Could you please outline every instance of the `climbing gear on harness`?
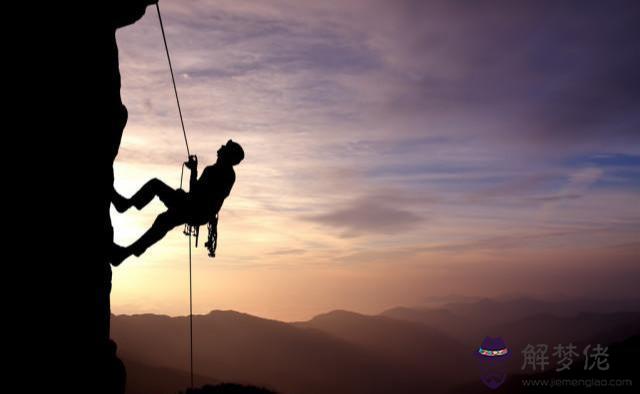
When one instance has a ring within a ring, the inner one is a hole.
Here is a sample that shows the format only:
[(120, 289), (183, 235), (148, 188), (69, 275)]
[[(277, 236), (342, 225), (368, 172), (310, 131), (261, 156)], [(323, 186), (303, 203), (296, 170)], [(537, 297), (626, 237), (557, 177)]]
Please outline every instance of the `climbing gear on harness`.
[(218, 214), (215, 214), (214, 218), (208, 222), (208, 238), (205, 246), (208, 250), (208, 255), (213, 258), (215, 257), (215, 252), (218, 244), (217, 239), (218, 235), (217, 234)]

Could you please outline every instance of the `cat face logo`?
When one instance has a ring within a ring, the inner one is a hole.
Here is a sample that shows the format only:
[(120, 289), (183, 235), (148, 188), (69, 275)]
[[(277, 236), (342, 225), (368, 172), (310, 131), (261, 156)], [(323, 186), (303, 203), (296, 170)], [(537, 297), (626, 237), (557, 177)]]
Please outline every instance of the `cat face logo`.
[(505, 341), (498, 337), (485, 337), (480, 347), (476, 350), (475, 354), (481, 374), (480, 379), (488, 388), (495, 389), (501, 386), (506, 381), (506, 361), (511, 357), (511, 352), (507, 347)]

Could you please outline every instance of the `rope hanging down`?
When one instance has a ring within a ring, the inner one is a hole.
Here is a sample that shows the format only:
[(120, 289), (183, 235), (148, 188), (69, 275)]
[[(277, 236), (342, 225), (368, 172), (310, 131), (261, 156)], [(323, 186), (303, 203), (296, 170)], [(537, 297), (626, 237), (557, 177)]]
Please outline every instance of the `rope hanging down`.
[(183, 135), (188, 157), (191, 156), (188, 142), (183, 119), (179, 98), (176, 85), (170, 56), (167, 43), (161, 15), (159, 5), (160, 4), (156, 3), (156, 7), (157, 11), (164, 44), (165, 49), (170, 70), (172, 81), (174, 91), (181, 124)]
[[(193, 319), (192, 272), (191, 229), (188, 233), (189, 239), (189, 265), (188, 269), (189, 273), (189, 329), (190, 351), (190, 387), (194, 388), (193, 356)], [(158, 2), (156, 6), (165, 49), (169, 66), (175, 96), (181, 124), (185, 144), (188, 158), (191, 157), (190, 151), (185, 128), (178, 94), (173, 70), (169, 51), (167, 43), (160, 10)], [(181, 188), (182, 186), (182, 172), (181, 174)], [(184, 164), (182, 170), (184, 170)]]

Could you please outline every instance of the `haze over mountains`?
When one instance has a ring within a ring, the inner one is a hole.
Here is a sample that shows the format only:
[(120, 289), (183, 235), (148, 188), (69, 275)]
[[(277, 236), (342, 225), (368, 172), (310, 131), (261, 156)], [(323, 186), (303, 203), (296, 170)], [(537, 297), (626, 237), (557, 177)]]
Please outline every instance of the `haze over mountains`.
[[(394, 308), (376, 316), (369, 316), (347, 311), (335, 311), (317, 316), (307, 322), (285, 323), (231, 311), (213, 311), (206, 315), (194, 315), (194, 360), (197, 385), (222, 381), (262, 386), (284, 393), (434, 393), (447, 392), (460, 383), (478, 381), (473, 353), (485, 336), (502, 336), (515, 356), (510, 369), (519, 373), (520, 351), (529, 343), (546, 343), (552, 346), (558, 343), (612, 343), (640, 334), (640, 302), (587, 301), (549, 302), (522, 298), (508, 301), (483, 300), (445, 304), (437, 308)], [(132, 394), (175, 393), (188, 385), (188, 318), (156, 315), (112, 316), (112, 335), (128, 368), (128, 392)]]

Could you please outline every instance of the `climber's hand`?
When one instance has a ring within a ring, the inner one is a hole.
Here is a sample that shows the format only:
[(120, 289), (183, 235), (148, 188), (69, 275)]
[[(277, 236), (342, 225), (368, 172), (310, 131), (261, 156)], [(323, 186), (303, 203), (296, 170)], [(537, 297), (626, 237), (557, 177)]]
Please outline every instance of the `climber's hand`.
[(191, 170), (193, 170), (197, 168), (198, 160), (196, 155), (190, 155), (188, 161), (184, 163), (187, 168)]

